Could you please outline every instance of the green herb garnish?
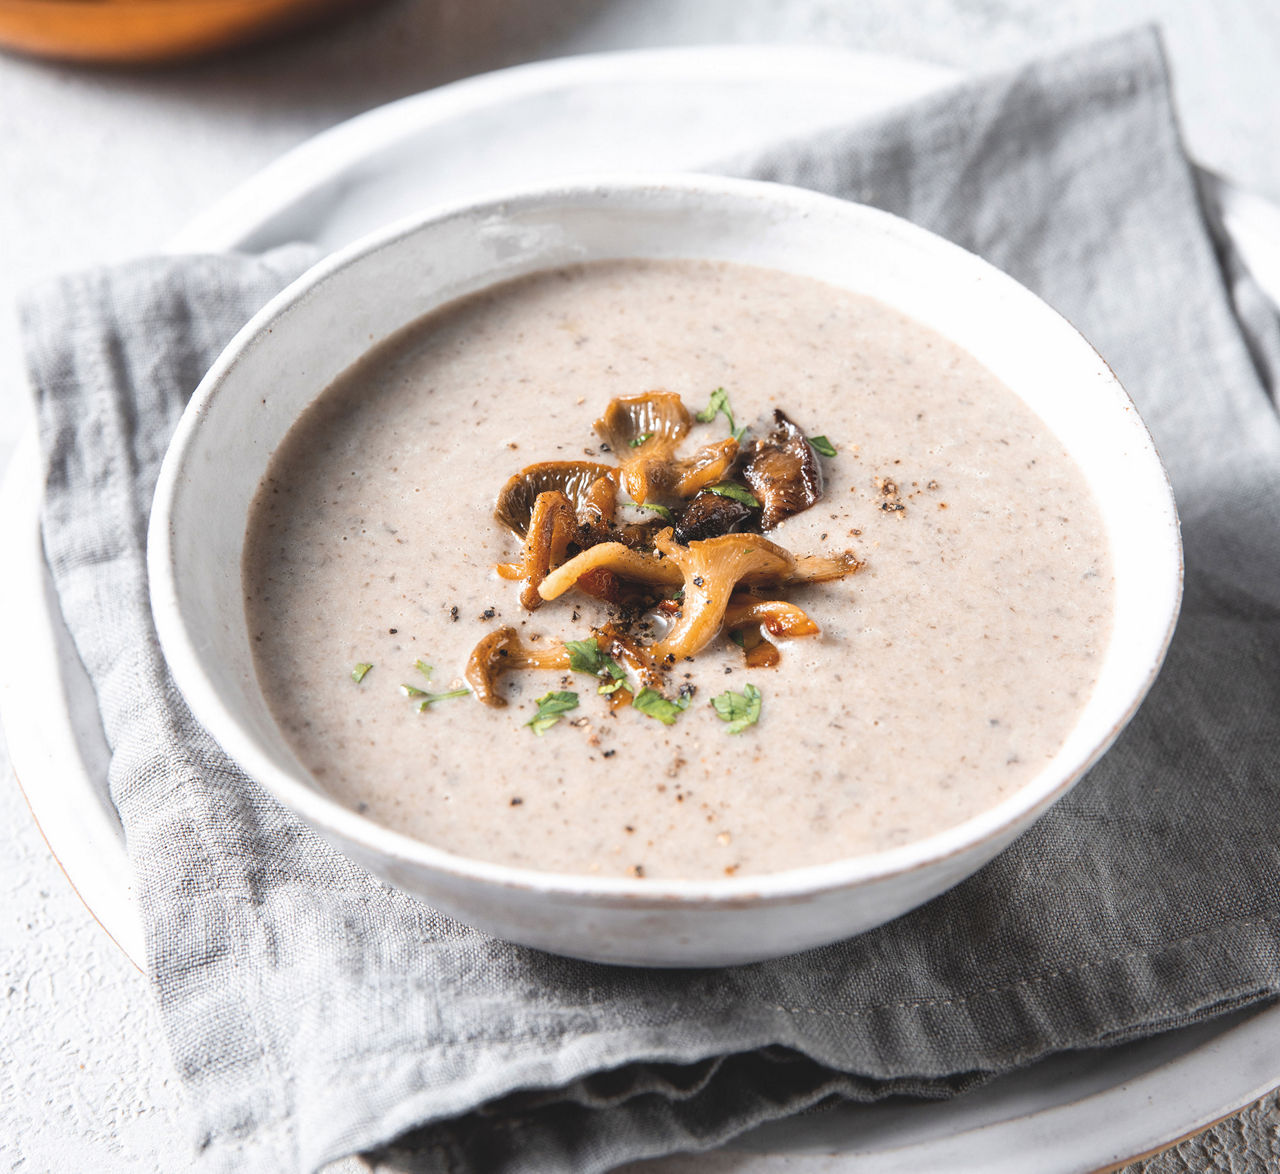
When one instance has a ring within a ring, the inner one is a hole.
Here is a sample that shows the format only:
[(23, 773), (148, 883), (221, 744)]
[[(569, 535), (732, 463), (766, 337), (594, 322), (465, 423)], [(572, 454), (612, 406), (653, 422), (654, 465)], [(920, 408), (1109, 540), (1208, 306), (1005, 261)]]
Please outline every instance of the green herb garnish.
[(742, 629), (738, 629), (730, 632), (730, 640), (739, 647), (745, 649), (745, 635)]
[(433, 666), (427, 664), (420, 659), (414, 661), (414, 667), (424, 675), (429, 681), (433, 670)]
[(762, 704), (762, 695), (754, 685), (747, 683), (742, 693), (727, 691), (711, 700), (711, 704), (718, 716), (729, 724), (727, 732), (731, 734), (739, 734), (759, 721)]
[(598, 694), (612, 694), (620, 688), (630, 688), (625, 681), (625, 670), (608, 655), (600, 650), (596, 639), (594, 637), (583, 641), (566, 641), (565, 646), (569, 652), (571, 670), (588, 673), (600, 678), (612, 678), (598, 688)]
[(734, 439), (740, 442), (749, 428), (745, 424), (741, 429), (737, 428), (735, 422), (727, 391), (722, 386), (711, 392), (707, 408), (697, 413), (694, 417), (701, 423), (711, 423), (718, 414), (724, 415), (729, 427), (730, 432)]
[(669, 726), (673, 724), (689, 704), (689, 698), (681, 698), (681, 702), (674, 702), (666, 698), (660, 693), (645, 685), (633, 700), (631, 705), (639, 711)]
[(416, 708), (420, 714), (430, 706), (441, 701), (470, 695), (471, 691), (467, 686), (440, 693), (426, 693), (418, 703)]
[(720, 496), (734, 500), (754, 508), (761, 508), (759, 501), (746, 487), (734, 482), (725, 482), (708, 487), (707, 491)]
[(837, 450), (825, 435), (820, 435), (807, 438), (810, 444), (820, 455), (826, 457), (833, 457), (837, 454)]
[(358, 684), (361, 683), (370, 670), (374, 667), (371, 663), (361, 662), (354, 666), (350, 674), (353, 681)]
[(606, 671), (612, 678), (619, 679), (624, 675), (623, 671), (610, 656), (600, 650), (597, 640), (593, 637), (583, 641), (566, 641), (565, 646), (570, 655), (570, 670), (599, 675)]
[(731, 434), (737, 431), (727, 391), (721, 386), (711, 392), (708, 405), (705, 409), (696, 413), (696, 419), (702, 423), (711, 423), (718, 414), (723, 414), (727, 421)]
[(530, 727), (536, 735), (541, 736), (559, 721), (562, 715), (578, 706), (579, 698), (577, 692), (567, 691), (549, 692), (537, 700), (537, 714), (526, 725)]
[(427, 695), (426, 691), (417, 687), (406, 684), (400, 684), (400, 691), (406, 698), (411, 698), (423, 697)]
[(632, 439), (628, 442), (630, 447), (635, 448), (639, 448), (654, 436), (654, 432), (648, 432)]
[(667, 507), (655, 504), (641, 503), (631, 503), (641, 509), (647, 510), (655, 513), (668, 521), (672, 521), (672, 513)]

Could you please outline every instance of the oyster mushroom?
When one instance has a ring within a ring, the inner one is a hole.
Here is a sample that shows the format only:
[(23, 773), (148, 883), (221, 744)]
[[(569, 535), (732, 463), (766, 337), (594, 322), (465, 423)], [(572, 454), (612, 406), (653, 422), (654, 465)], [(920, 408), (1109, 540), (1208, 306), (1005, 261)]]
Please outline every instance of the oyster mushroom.
[(524, 668), (557, 669), (569, 669), (571, 657), (564, 645), (558, 642), (550, 643), (537, 649), (523, 644), (514, 628), (504, 627), (489, 634), (478, 643), (470, 655), (464, 675), (476, 698), (490, 707), (503, 707), (508, 703), (497, 691), (498, 680), (505, 671)]
[(719, 536), (734, 531), (753, 514), (753, 508), (740, 500), (705, 491), (697, 494), (683, 512), (674, 527), (674, 538), (679, 544), (686, 545), (690, 542)]
[[(550, 572), (540, 585), (539, 592), (543, 600), (552, 600), (567, 591), (591, 573), (601, 570), (610, 572), (621, 580), (677, 588), (684, 579), (678, 566), (659, 554), (636, 551), (619, 542), (598, 544), (580, 553)], [(669, 534), (669, 528), (661, 533)]]
[(738, 444), (732, 437), (704, 447), (688, 458), (678, 459), (675, 455), (677, 447), (692, 426), (692, 419), (677, 393), (652, 391), (641, 395), (614, 398), (594, 425), (595, 431), (610, 447), (619, 461), (622, 484), (631, 498), (642, 506), (653, 496), (669, 495), (684, 499), (723, 477), (738, 456)]
[(615, 398), (609, 402), (603, 415), (594, 422), (594, 429), (622, 462), (629, 450), (648, 448), (651, 456), (671, 457), (680, 440), (692, 429), (692, 419), (678, 394), (664, 391), (651, 391), (643, 394)]
[(692, 457), (672, 462), (667, 473), (673, 493), (680, 498), (686, 498), (723, 479), (738, 457), (739, 448), (737, 440), (731, 437), (700, 448)]
[(847, 550), (833, 555), (807, 555), (795, 557), (795, 566), (788, 583), (812, 583), (825, 582), (843, 578), (858, 571), (865, 564), (851, 551)]
[(543, 601), (537, 590), (552, 567), (564, 563), (568, 546), (577, 529), (576, 517), (568, 499), (561, 492), (549, 491), (538, 494), (525, 538), (519, 577), (525, 579), (525, 586), (521, 593), (521, 605), (531, 612)]
[(499, 493), (493, 514), (500, 522), (522, 538), (526, 536), (538, 497), (543, 493), (556, 492), (565, 496), (572, 508), (575, 516), (585, 520), (612, 520), (615, 511), (617, 469), (610, 465), (581, 461), (549, 461), (529, 465), (508, 479)]
[(775, 638), (792, 638), (819, 634), (820, 628), (802, 609), (786, 601), (761, 599), (745, 594), (736, 594), (731, 598), (725, 614), (724, 628), (731, 633), (738, 633), (748, 668), (772, 667), (779, 663), (781, 655), (776, 645), (766, 638), (765, 632)]
[(725, 613), (724, 627), (730, 632), (751, 625), (756, 625), (778, 638), (793, 638), (819, 634), (820, 630), (817, 624), (799, 607), (786, 601), (761, 599), (746, 594), (735, 594), (730, 600)]
[(683, 575), (684, 598), (679, 616), (667, 635), (648, 649), (650, 655), (658, 664), (670, 664), (684, 657), (695, 656), (722, 631), (726, 609), (738, 583), (783, 582), (794, 568), (794, 559), (786, 550), (757, 535), (732, 534), (694, 542), (682, 547), (675, 542), (671, 530), (665, 530), (656, 537), (655, 546)]
[(780, 410), (774, 410), (775, 426), (769, 434), (753, 443), (743, 477), (763, 507), (761, 525), (764, 530), (772, 529), (785, 519), (811, 507), (821, 497), (823, 486), (822, 471), (816, 454), (802, 431)]

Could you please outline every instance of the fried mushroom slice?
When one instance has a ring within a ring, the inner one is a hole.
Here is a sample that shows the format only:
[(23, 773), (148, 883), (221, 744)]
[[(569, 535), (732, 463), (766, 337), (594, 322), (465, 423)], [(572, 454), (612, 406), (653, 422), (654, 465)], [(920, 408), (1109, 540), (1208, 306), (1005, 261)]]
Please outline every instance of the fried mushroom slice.
[(739, 451), (738, 441), (731, 437), (700, 448), (692, 457), (672, 462), (662, 479), (669, 483), (669, 491), (681, 499), (690, 497), (724, 478), (737, 459)]
[(633, 396), (617, 397), (610, 401), (601, 417), (594, 422), (594, 430), (622, 462), (630, 450), (649, 447), (651, 456), (671, 457), (680, 441), (692, 428), (692, 419), (678, 394), (656, 390)]
[(763, 505), (762, 528), (769, 531), (787, 518), (808, 509), (821, 497), (823, 486), (822, 470), (816, 454), (802, 431), (780, 410), (774, 410), (775, 427), (767, 436), (754, 442), (742, 477)]
[(731, 632), (752, 625), (762, 628), (775, 637), (786, 639), (820, 634), (820, 628), (799, 606), (782, 600), (760, 599), (750, 595), (739, 593), (732, 596), (725, 612), (724, 628)]
[(622, 485), (633, 500), (642, 505), (657, 495), (686, 499), (706, 486), (723, 478), (738, 456), (738, 443), (731, 438), (704, 447), (688, 458), (676, 459), (676, 448), (692, 427), (692, 418), (677, 393), (652, 391), (641, 395), (614, 398), (594, 425), (595, 431), (609, 446), (617, 458)]
[(528, 611), (535, 610), (543, 601), (537, 590), (551, 568), (564, 563), (568, 545), (577, 532), (576, 517), (568, 499), (562, 493), (551, 491), (538, 494), (524, 543), (519, 577), (526, 581), (521, 594), (521, 604)]
[(786, 550), (757, 535), (732, 534), (690, 543), (684, 547), (676, 543), (669, 529), (656, 536), (654, 547), (682, 572), (684, 596), (679, 617), (663, 639), (647, 650), (657, 665), (670, 665), (683, 658), (695, 656), (720, 633), (732, 592), (740, 584), (785, 582), (794, 566), (794, 560)]
[[(598, 544), (580, 553), (550, 572), (540, 585), (539, 592), (544, 601), (555, 599), (576, 585), (579, 580), (598, 570), (608, 571), (621, 580), (657, 586), (679, 587), (683, 580), (682, 572), (677, 565), (660, 554), (637, 551), (617, 542)], [(670, 533), (669, 527), (658, 535)]]
[(484, 704), (493, 707), (505, 707), (508, 701), (497, 692), (498, 681), (505, 671), (524, 668), (555, 669), (569, 669), (571, 657), (564, 645), (558, 642), (550, 642), (544, 646), (535, 648), (523, 644), (514, 628), (504, 627), (489, 634), (478, 643), (470, 655), (464, 675), (476, 698)]
[(709, 492), (699, 492), (688, 505), (679, 518), (674, 528), (674, 539), (682, 545), (730, 533), (738, 529), (753, 513), (752, 507), (736, 499)]
[(583, 461), (548, 461), (529, 465), (508, 479), (499, 493), (495, 506), (494, 515), (496, 519), (523, 539), (527, 533), (538, 497), (545, 492), (557, 492), (567, 498), (576, 517), (581, 515), (582, 520), (612, 520), (615, 511), (617, 469), (609, 465)]
[(826, 582), (843, 578), (858, 571), (865, 564), (852, 551), (848, 550), (832, 555), (806, 555), (796, 557), (789, 583), (815, 583)]
[(740, 634), (740, 640), (748, 668), (774, 667), (781, 661), (779, 649), (764, 635), (767, 633), (776, 639), (794, 638), (819, 634), (820, 628), (802, 609), (786, 601), (762, 599), (742, 593), (733, 595), (726, 610), (724, 627), (727, 632)]

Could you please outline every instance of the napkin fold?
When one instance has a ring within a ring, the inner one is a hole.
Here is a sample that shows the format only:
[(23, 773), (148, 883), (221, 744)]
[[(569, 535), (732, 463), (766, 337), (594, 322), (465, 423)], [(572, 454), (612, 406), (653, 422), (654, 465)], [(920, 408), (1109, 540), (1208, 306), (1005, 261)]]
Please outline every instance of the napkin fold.
[(1165, 667), (1147, 702), (1104, 761), (1021, 839), (969, 881), (909, 915), (850, 941), (773, 962), (716, 971), (637, 971), (564, 960), (487, 938), (382, 885), (320, 840), (236, 769), (191, 717), (165, 670), (148, 609), (143, 541), (153, 485), (171, 430), (200, 376), (240, 323), (313, 258), (300, 246), (262, 256), (170, 257), (67, 277), (33, 292), (24, 306), (24, 332), (45, 462), (44, 542), (64, 616), (96, 689), (112, 756), (109, 781), (126, 833), (147, 935), (149, 966), (174, 1061), (190, 1092), (201, 1171), (305, 1171), (362, 1150), (389, 1168), (467, 1174), (604, 1171), (632, 1158), (714, 1146), (753, 1125), (840, 1097), (946, 1096), (1054, 1051), (1121, 1041), (1247, 1005), (1280, 992), (1280, 471), (1280, 423), (1263, 381), (1278, 335), (1274, 314), (1211, 230), (1180, 143), (1157, 37), (1143, 31), (963, 86), (866, 123), (735, 162), (730, 171), (809, 186), (895, 211), (991, 259), (1067, 314), (1111, 363), (1148, 421), (1174, 482), (1184, 524), (1187, 570), (1184, 612)]

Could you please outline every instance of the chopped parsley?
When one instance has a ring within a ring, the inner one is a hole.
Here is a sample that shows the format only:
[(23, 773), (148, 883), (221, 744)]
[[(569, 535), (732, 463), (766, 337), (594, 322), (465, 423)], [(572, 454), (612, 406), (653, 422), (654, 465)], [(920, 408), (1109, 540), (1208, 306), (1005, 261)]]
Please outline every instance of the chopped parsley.
[(730, 432), (734, 439), (740, 441), (747, 430), (745, 424), (741, 429), (737, 429), (727, 391), (722, 386), (710, 392), (708, 407), (697, 413), (695, 418), (701, 423), (711, 423), (717, 415), (724, 415), (729, 427)]
[[(441, 701), (470, 695), (471, 691), (468, 686), (437, 693), (433, 693), (413, 685), (401, 684), (399, 688), (402, 695), (415, 702), (419, 714), (435, 703)], [(414, 661), (414, 667), (429, 681), (434, 667), (419, 659)]]
[(718, 716), (724, 721), (729, 723), (727, 733), (732, 734), (739, 734), (758, 722), (762, 705), (762, 695), (754, 685), (747, 683), (742, 693), (728, 691), (712, 699), (711, 704)]
[(638, 448), (642, 446), (653, 437), (654, 432), (646, 432), (632, 439), (628, 442), (630, 447), (634, 448)]
[(684, 696), (674, 702), (666, 698), (660, 693), (645, 685), (633, 700), (632, 705), (641, 712), (669, 726), (675, 723), (682, 712), (689, 707), (690, 699)]
[(672, 520), (672, 512), (666, 507), (661, 505), (637, 502), (633, 504), (639, 508), (653, 512), (668, 521)]
[(537, 711), (534, 717), (525, 724), (531, 728), (536, 735), (541, 736), (559, 721), (563, 714), (576, 708), (579, 703), (578, 693), (570, 691), (549, 692), (537, 700)]
[(361, 662), (354, 666), (350, 675), (352, 679), (355, 683), (360, 684), (368, 673), (374, 667), (371, 663)]
[(837, 450), (825, 435), (820, 435), (807, 438), (810, 444), (820, 455), (826, 457), (833, 457), (837, 455)]
[(757, 509), (761, 508), (760, 502), (746, 487), (734, 482), (722, 482), (722, 483), (708, 487), (707, 491), (716, 495), (731, 499)]
[(460, 688), (439, 693), (424, 693), (416, 705), (419, 713), (423, 712), (430, 706), (441, 701), (470, 695), (471, 691), (468, 687), (460, 687)]
[(591, 673), (597, 675), (606, 672), (616, 680), (624, 675), (622, 670), (610, 656), (600, 650), (596, 639), (593, 637), (583, 641), (566, 641), (565, 646), (570, 655), (570, 668), (574, 671)]
[(745, 649), (745, 633), (741, 628), (730, 632), (730, 640), (739, 647)]
[(570, 656), (570, 667), (572, 671), (588, 673), (606, 680), (598, 689), (599, 694), (609, 695), (621, 688), (631, 689), (625, 680), (625, 670), (608, 655), (600, 650), (596, 639), (594, 637), (583, 641), (566, 641), (565, 646)]

